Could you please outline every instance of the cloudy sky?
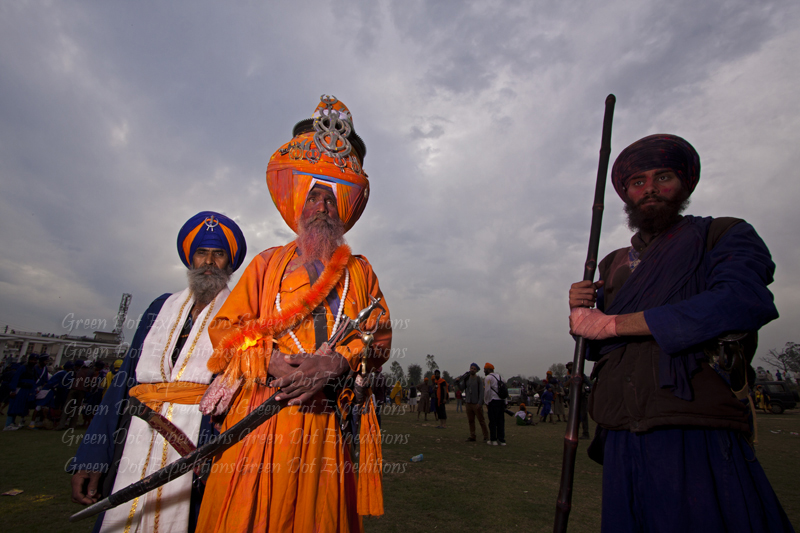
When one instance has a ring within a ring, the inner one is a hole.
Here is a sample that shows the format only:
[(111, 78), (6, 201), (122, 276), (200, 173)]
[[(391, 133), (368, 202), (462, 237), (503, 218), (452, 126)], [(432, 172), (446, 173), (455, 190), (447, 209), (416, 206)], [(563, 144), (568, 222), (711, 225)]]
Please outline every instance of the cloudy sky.
[[(264, 177), (269, 155), (290, 138), (294, 123), (310, 116), (322, 93), (333, 94), (349, 105), (357, 132), (365, 140), (372, 195), (362, 218), (347, 237), (354, 251), (370, 258), (395, 318), (408, 321), (393, 337), (404, 368), (432, 353), (441, 367), (455, 374), (473, 362), (493, 361), (502, 374), (542, 375), (552, 363), (571, 360), (574, 344), (568, 332), (566, 295), (569, 284), (583, 277), (604, 102), (610, 92), (617, 97), (611, 156), (644, 135), (665, 131), (683, 136), (698, 149), (704, 169), (688, 213), (740, 217), (752, 223), (771, 249), (778, 268), (772, 289), (782, 318), (762, 329), (760, 353), (796, 340), (800, 310), (800, 209), (800, 105), (800, 5), (795, 1), (500, 1), (405, 1), (307, 2), (251, 2), (3, 2), (0, 13), (0, 327), (64, 334), (64, 318), (106, 320), (110, 331), (123, 291), (134, 294), (129, 317), (138, 317), (154, 297), (186, 287), (175, 245), (177, 231), (185, 220), (200, 210), (221, 210), (240, 224), (248, 240), (248, 257), (294, 238), (270, 200)], [(600, 256), (629, 242), (619, 200), (609, 186)]]

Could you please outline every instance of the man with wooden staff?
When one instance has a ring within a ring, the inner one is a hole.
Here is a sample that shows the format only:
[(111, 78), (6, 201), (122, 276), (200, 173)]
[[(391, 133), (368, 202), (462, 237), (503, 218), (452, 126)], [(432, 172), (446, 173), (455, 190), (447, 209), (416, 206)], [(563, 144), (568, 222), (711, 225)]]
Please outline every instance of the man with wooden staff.
[[(236, 223), (224, 215), (211, 211), (202, 211), (188, 220), (178, 233), (177, 246), (180, 259), (188, 269), (188, 288), (174, 294), (165, 294), (153, 301), (143, 316), (121, 368), (115, 376), (68, 470), (72, 473), (72, 500), (86, 506), (141, 479), (180, 458), (182, 454), (143, 420), (132, 416), (126, 407), (130, 398), (135, 398), (167, 419), (195, 446), (207, 439), (213, 431), (209, 418), (201, 415), (198, 405), (213, 376), (206, 365), (213, 352), (207, 327), (230, 293), (227, 284), (232, 273), (243, 263), (247, 250), (244, 236)], [(183, 532), (191, 530), (196, 519), (203, 484), (187, 475), (104, 513), (97, 520), (95, 529), (104, 532), (142, 531), (162, 531)]]
[(382, 515), (380, 435), (375, 411), (369, 399), (361, 413), (358, 436), (350, 436), (360, 444), (357, 469), (347, 439), (341, 434), (344, 395), (326, 394), (326, 384), (359, 370), (364, 377), (388, 358), (391, 340), (390, 320), (384, 299), (379, 302), (386, 315), (377, 325), (371, 354), (365, 354), (363, 336), (348, 337), (333, 350), (326, 343), (347, 317), (353, 318), (375, 298), (383, 298), (377, 277), (365, 257), (352, 255), (342, 236), (359, 218), (368, 200), (369, 182), (362, 168), (366, 147), (355, 133), (349, 109), (333, 97), (323, 96), (312, 117), (295, 125), (292, 139), (272, 155), (267, 170), (267, 183), (274, 202), (287, 224), (299, 235), (287, 245), (266, 250), (253, 259), (209, 330), (216, 350), (208, 368), (219, 375), (200, 404), (204, 413), (226, 414), (224, 431), (280, 389), (278, 399), (288, 400), (288, 406), (215, 459), (206, 488), (197, 531), (341, 532), (362, 531), (362, 515)]
[[(674, 135), (657, 134), (645, 137), (623, 150), (612, 167), (612, 184), (624, 203), (630, 228), (636, 231), (630, 246), (611, 253), (599, 264), (600, 281), (573, 283), (569, 292), (571, 332), (589, 340), (589, 359), (596, 362), (591, 376), (596, 380), (588, 403), (591, 416), (600, 426), (589, 453), (604, 465), (602, 531), (794, 531), (755, 456), (749, 438), (751, 433), (747, 375), (759, 328), (779, 316), (767, 285), (772, 282), (775, 267), (765, 244), (750, 225), (741, 219), (681, 216), (700, 177), (699, 155), (687, 141)], [(733, 332), (749, 332), (745, 339), (728, 347), (717, 338)]]

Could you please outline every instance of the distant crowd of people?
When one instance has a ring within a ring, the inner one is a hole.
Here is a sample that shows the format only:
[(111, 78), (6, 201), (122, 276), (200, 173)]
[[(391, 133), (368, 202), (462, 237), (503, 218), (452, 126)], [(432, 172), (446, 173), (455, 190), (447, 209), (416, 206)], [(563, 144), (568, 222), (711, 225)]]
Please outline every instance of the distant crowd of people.
[(770, 371), (760, 366), (756, 368), (756, 379), (759, 381), (786, 381), (790, 383), (796, 382), (800, 386), (800, 377), (794, 378), (790, 371), (786, 370), (783, 374), (779, 369), (776, 370), (774, 378)]
[(50, 355), (30, 354), (25, 363), (13, 361), (6, 357), (0, 369), (1, 377), (0, 388), (0, 412), (5, 411), (6, 417), (4, 431), (14, 431), (26, 426), (32, 429), (76, 429), (80, 420), (82, 428), (88, 426), (113, 378), (122, 363), (121, 359), (116, 360), (110, 370), (103, 361), (69, 360), (60, 367), (53, 366)]
[[(507, 384), (491, 363), (486, 363), (483, 368), (484, 376), (479, 375), (480, 366), (476, 363), (471, 363), (469, 370), (448, 384), (438, 369), (419, 383), (404, 387), (400, 380), (395, 380), (394, 386), (390, 387), (387, 382), (391, 379), (382, 374), (373, 386), (377, 406), (383, 406), (387, 403), (398, 405), (407, 404), (417, 415), (417, 419), (427, 421), (430, 414), (437, 423), (436, 429), (447, 428), (447, 405), (451, 400), (450, 394), (452, 390), (456, 413), (466, 412), (469, 425), (468, 442), (477, 442), (476, 423), (481, 427), (483, 440), (490, 445), (506, 445), (504, 415), (513, 416), (517, 425), (536, 425), (540, 422), (566, 422), (566, 415), (572, 366), (570, 361), (567, 366), (567, 375), (559, 379), (549, 370), (544, 380)], [(583, 400), (580, 415), (583, 432), (581, 438), (589, 439), (587, 402)], [(581, 395), (587, 400), (591, 387), (590, 380), (584, 374)], [(515, 413), (507, 408), (514, 403), (519, 403), (519, 410)], [(509, 387), (514, 388), (514, 397), (509, 396)]]

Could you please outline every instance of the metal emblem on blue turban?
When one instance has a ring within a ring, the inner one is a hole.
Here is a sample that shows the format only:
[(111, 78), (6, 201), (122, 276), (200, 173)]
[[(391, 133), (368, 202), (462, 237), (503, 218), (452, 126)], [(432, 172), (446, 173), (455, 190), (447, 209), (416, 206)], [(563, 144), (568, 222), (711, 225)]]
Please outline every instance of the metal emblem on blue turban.
[(177, 241), (177, 247), (181, 260), (187, 268), (191, 268), (193, 255), (198, 248), (220, 248), (226, 251), (230, 260), (230, 265), (234, 271), (240, 267), (246, 255), (247, 250), (246, 241), (240, 228), (233, 220), (219, 213), (211, 211), (203, 211), (190, 218), (180, 230)]
[(212, 216), (207, 217), (204, 222), (204, 223), (208, 229), (209, 228), (213, 233), (215, 226), (216, 228), (219, 224), (218, 220), (212, 215)]

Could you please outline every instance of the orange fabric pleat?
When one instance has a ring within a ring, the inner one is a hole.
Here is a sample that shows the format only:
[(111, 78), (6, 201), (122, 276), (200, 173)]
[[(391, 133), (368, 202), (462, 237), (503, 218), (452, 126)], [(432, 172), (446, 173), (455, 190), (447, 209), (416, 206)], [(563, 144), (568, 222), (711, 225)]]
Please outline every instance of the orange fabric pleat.
[(384, 512), (382, 490), (382, 459), (381, 436), (374, 404), (371, 395), (365, 404), (365, 409), (361, 416), (359, 436), (360, 447), (358, 477), (358, 502), (357, 507), (359, 515), (381, 516)]
[[(331, 415), (303, 415), (300, 407), (287, 407), (256, 429), (242, 441), (216, 457), (206, 486), (197, 528), (198, 532), (234, 532), (267, 531), (273, 533), (308, 532), (329, 533), (363, 531), (360, 517), (347, 506), (346, 486), (355, 486), (353, 467), (344, 455), (335, 418)], [(277, 390), (256, 384), (249, 389), (243, 389), (221, 429), (227, 429)]]
[[(325, 533), (363, 531), (358, 509), (359, 496), (358, 483), (349, 452), (342, 443), (336, 418), (333, 414), (314, 414), (297, 407), (287, 407), (253, 431), (244, 439), (216, 457), (206, 487), (197, 528), (198, 532), (227, 532), (268, 531), (272, 533), (306, 532)], [(217, 349), (224, 339), (244, 325), (266, 322), (261, 317), (276, 316), (275, 297), (282, 290), (282, 281), (286, 267), (295, 251), (295, 245), (264, 251), (253, 260), (209, 327), (212, 343)], [(236, 355), (241, 360), (220, 358), (222, 369), (247, 366), (251, 376), (267, 373), (273, 346), (285, 353), (295, 353), (299, 351), (290, 336), (277, 336), (266, 335)], [(342, 303), (348, 316), (352, 317), (369, 304), (369, 296), (384, 297), (368, 262), (359, 256), (350, 256), (346, 267), (350, 275), (350, 288)], [(223, 425), (223, 430), (231, 427), (276, 391), (257, 380), (242, 388), (233, 403)], [(391, 345), (391, 329), (386, 302), (381, 301), (387, 311), (371, 346), (380, 348), (367, 363), (369, 367), (381, 365), (388, 358)], [(281, 306), (283, 310), (306, 298), (312, 287), (296, 283), (297, 277), (282, 295)], [(336, 348), (350, 362), (351, 368), (358, 369), (364, 345), (359, 336)], [(303, 346), (314, 346), (313, 320), (307, 316), (294, 330)], [(371, 422), (366, 415), (363, 420), (375, 428), (370, 430), (373, 468), (379, 457), (380, 436), (373, 409)], [(370, 493), (380, 495), (379, 485), (372, 483)], [(340, 295), (344, 284), (343, 275), (336, 287)], [(381, 509), (369, 503), (366, 508)], [(330, 315), (328, 329), (334, 325)]]

